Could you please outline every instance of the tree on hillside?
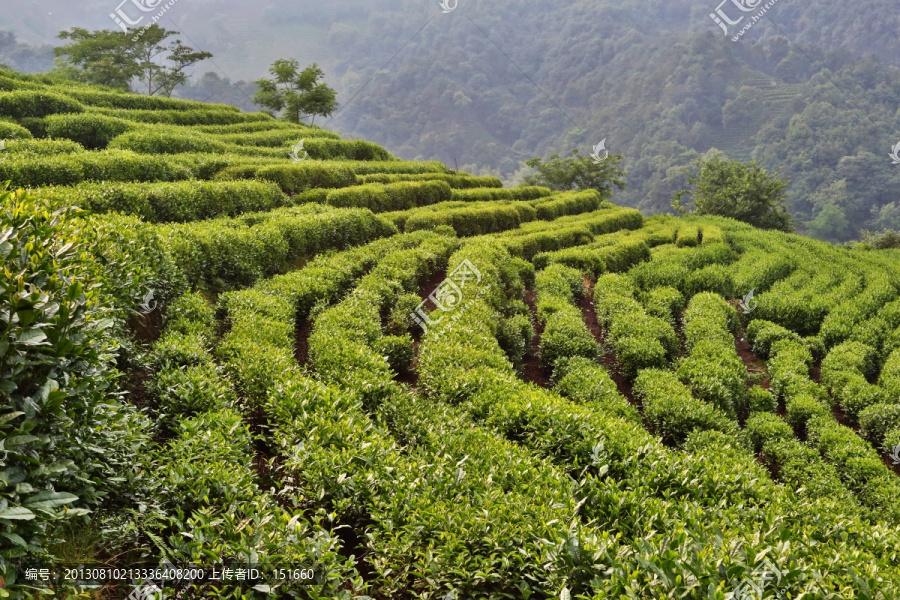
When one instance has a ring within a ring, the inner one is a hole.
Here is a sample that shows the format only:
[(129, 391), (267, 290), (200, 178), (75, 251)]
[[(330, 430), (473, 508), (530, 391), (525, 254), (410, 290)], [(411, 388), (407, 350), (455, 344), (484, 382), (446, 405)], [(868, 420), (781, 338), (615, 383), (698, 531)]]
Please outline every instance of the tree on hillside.
[(318, 80), (324, 77), (324, 72), (315, 63), (300, 72), (298, 60), (279, 59), (274, 62), (269, 70), (274, 79), (261, 79), (256, 82), (259, 88), (253, 100), (273, 115), (284, 110), (281, 118), (292, 123), (302, 123), (305, 115), (310, 117), (310, 125), (314, 124), (316, 115), (329, 116), (334, 113), (338, 105), (335, 90)]
[(678, 192), (671, 204), (678, 213), (684, 213), (680, 199), (693, 192), (694, 214), (722, 216), (742, 221), (763, 229), (772, 229), (790, 232), (794, 231), (792, 219), (786, 209), (786, 189), (789, 184), (777, 176), (769, 173), (754, 161), (744, 163), (718, 156), (696, 161), (695, 166), (696, 172), (687, 170), (687, 183), (694, 189)]
[(612, 196), (614, 187), (620, 190), (626, 189), (625, 172), (617, 167), (623, 157), (619, 155), (610, 155), (599, 163), (589, 156), (582, 156), (578, 149), (572, 149), (570, 157), (562, 158), (557, 154), (553, 154), (545, 161), (539, 157), (526, 161), (526, 165), (538, 172), (525, 178), (524, 185), (545, 186), (557, 191), (581, 190), (594, 189), (600, 192), (605, 199)]
[(90, 32), (82, 28), (75, 28), (60, 33), (58, 37), (71, 42), (54, 50), (61, 62), (60, 70), (80, 81), (103, 85), (124, 90), (131, 90), (131, 84), (136, 78), (143, 83), (148, 95), (170, 96), (176, 86), (186, 84), (187, 78), (184, 69), (213, 55), (208, 52), (199, 52), (183, 44), (177, 39), (168, 43), (165, 41), (178, 32), (166, 30), (154, 24), (146, 28), (141, 36), (124, 35), (116, 31), (100, 31)]

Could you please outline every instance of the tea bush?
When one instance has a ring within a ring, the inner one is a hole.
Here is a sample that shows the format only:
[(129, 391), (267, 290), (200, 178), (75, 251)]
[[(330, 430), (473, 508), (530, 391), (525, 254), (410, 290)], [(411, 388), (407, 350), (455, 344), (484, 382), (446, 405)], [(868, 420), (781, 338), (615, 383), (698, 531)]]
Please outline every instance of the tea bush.
[(45, 91), (29, 90), (17, 90), (0, 94), (0, 117), (11, 117), (15, 119), (34, 118), (40, 118), (55, 114), (72, 113), (80, 113), (85, 111), (84, 106), (77, 101), (63, 95)]
[(41, 188), (34, 193), (55, 206), (76, 206), (95, 213), (116, 212), (138, 216), (147, 221), (156, 223), (197, 221), (223, 216), (236, 216), (246, 212), (265, 211), (287, 205), (288, 199), (276, 184), (256, 181), (212, 182), (187, 182), (148, 184), (120, 183), (90, 183), (69, 187)]

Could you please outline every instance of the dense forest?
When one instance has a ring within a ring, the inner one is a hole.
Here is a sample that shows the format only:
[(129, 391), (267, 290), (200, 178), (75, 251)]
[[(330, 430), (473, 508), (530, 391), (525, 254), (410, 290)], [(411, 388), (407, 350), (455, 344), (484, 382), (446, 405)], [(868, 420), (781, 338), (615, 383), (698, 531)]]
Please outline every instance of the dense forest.
[[(858, 237), (862, 229), (900, 228), (900, 171), (892, 168), (889, 152), (900, 139), (900, 48), (896, 37), (897, 15), (888, 1), (869, 1), (853, 7), (820, 2), (800, 6), (778, 3), (736, 44), (708, 16), (716, 7), (711, 3), (681, 0), (656, 6), (643, 0), (620, 2), (545, 2), (535, 6), (483, 1), (461, 4), (450, 15), (427, 3), (346, 0), (313, 7), (304, 3), (270, 2), (254, 13), (210, 2), (177, 7), (179, 18), (197, 43), (217, 56), (238, 59), (224, 73), (205, 62), (190, 83), (175, 92), (178, 97), (228, 103), (253, 111), (254, 84), (271, 60), (288, 52), (323, 65), (343, 104), (329, 125), (348, 135), (373, 140), (406, 159), (434, 159), (518, 184), (529, 171), (523, 164), (527, 159), (577, 147), (586, 150), (604, 138), (612, 151), (624, 155), (629, 184), (619, 201), (651, 213), (668, 211), (672, 196), (685, 186), (684, 167), (712, 150), (740, 160), (755, 159), (789, 179), (790, 208), (802, 232), (837, 243)], [(29, 72), (45, 67), (32, 50), (0, 51), (0, 61)], [(81, 9), (104, 28), (102, 1)], [(213, 4), (223, 9), (210, 17), (202, 16)], [(248, 44), (264, 36), (265, 44)]]

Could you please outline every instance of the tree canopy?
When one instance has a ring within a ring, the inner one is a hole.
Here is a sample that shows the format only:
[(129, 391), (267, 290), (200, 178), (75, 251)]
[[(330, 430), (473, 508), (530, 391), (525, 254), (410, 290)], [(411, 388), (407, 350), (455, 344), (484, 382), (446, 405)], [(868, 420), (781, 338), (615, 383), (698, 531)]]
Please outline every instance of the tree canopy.
[(543, 186), (559, 191), (594, 189), (600, 192), (604, 198), (612, 197), (614, 187), (622, 190), (626, 189), (625, 172), (616, 166), (622, 161), (622, 155), (610, 155), (604, 160), (598, 162), (590, 156), (583, 156), (578, 149), (573, 149), (569, 157), (562, 158), (557, 154), (551, 155), (548, 159), (536, 158), (528, 160), (525, 164), (538, 172), (525, 178), (525, 184)]
[(75, 28), (59, 33), (59, 38), (70, 42), (54, 50), (55, 54), (60, 60), (60, 71), (77, 80), (130, 91), (134, 81), (139, 80), (148, 95), (170, 96), (176, 86), (185, 84), (187, 80), (184, 70), (193, 64), (212, 57), (211, 53), (197, 51), (177, 40), (165, 42), (178, 32), (166, 30), (154, 24), (143, 30), (140, 36), (125, 35), (118, 31), (89, 31), (82, 28)]
[(271, 114), (281, 113), (284, 120), (295, 123), (302, 123), (305, 116), (310, 117), (310, 125), (314, 124), (316, 116), (331, 116), (338, 106), (335, 90), (320, 81), (324, 76), (322, 69), (315, 63), (300, 71), (298, 61), (293, 59), (280, 59), (275, 61), (269, 69), (272, 79), (263, 78), (256, 82), (259, 88), (253, 99)]
[(727, 217), (742, 221), (763, 229), (772, 229), (790, 232), (794, 229), (792, 219), (786, 208), (786, 190), (789, 184), (775, 174), (771, 174), (753, 160), (747, 163), (716, 156), (695, 162), (696, 171), (688, 172), (687, 182), (693, 189), (679, 192), (672, 204), (677, 210), (681, 208), (680, 199), (691, 192), (696, 214)]

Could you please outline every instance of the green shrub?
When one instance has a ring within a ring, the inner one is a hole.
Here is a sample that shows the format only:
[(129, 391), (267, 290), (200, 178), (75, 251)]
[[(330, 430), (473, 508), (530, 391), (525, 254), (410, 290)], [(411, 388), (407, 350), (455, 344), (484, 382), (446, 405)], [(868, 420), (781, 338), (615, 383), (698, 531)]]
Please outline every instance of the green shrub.
[(517, 200), (521, 201), (532, 200), (544, 197), (550, 196), (554, 193), (551, 189), (543, 187), (526, 186), (514, 188), (501, 188), (494, 186), (483, 188), (477, 188), (457, 189), (453, 191), (452, 200), (456, 201), (473, 202), (483, 202), (499, 200)]
[(6, 141), (6, 148), (11, 158), (19, 159), (23, 159), (47, 156), (53, 156), (65, 154), (75, 154), (85, 152), (85, 148), (75, 142), (68, 140), (26, 139)]
[(676, 245), (679, 247), (695, 247), (700, 245), (700, 229), (697, 225), (683, 224), (678, 230), (676, 238)]
[(641, 425), (641, 413), (623, 396), (619, 392), (609, 373), (594, 361), (580, 356), (575, 356), (566, 361), (558, 361), (557, 375), (558, 381), (554, 388), (557, 393), (579, 404), (592, 405), (608, 415)]
[(183, 369), (179, 368), (165, 369), (158, 372), (150, 390), (157, 404), (157, 409), (161, 419), (172, 424), (178, 419), (195, 415), (207, 411), (232, 407), (236, 404), (235, 394), (217, 368), (211, 365), (195, 365)]
[(663, 319), (673, 326), (680, 322), (682, 313), (686, 307), (686, 303), (685, 296), (675, 288), (669, 287), (659, 287), (642, 294), (641, 302), (649, 315)]
[(883, 367), (879, 377), (878, 384), (884, 389), (886, 394), (894, 401), (900, 402), (900, 348), (891, 352)]
[(149, 184), (139, 183), (95, 183), (81, 184), (74, 187), (56, 187), (39, 189), (36, 194), (56, 206), (76, 206), (95, 213), (117, 212), (139, 216), (145, 220), (156, 223), (197, 221), (223, 216), (235, 216), (248, 212), (270, 210), (287, 204), (288, 199), (274, 183), (256, 181), (204, 182), (185, 182)]
[(877, 448), (890, 447), (885, 443), (891, 431), (900, 428), (900, 404), (876, 404), (866, 408), (859, 413), (860, 434)]
[(164, 324), (167, 333), (198, 334), (212, 335), (217, 325), (213, 308), (200, 293), (186, 293), (177, 299), (164, 312)]
[(492, 176), (482, 176), (460, 175), (441, 173), (399, 174), (376, 173), (367, 175), (359, 175), (360, 184), (379, 183), (384, 184), (397, 183), (405, 181), (416, 181), (439, 180), (447, 183), (455, 190), (479, 188), (502, 188), (503, 184), (500, 179)]
[(150, 448), (147, 420), (117, 397), (116, 353), (124, 333), (122, 325), (125, 310), (114, 303), (116, 285), (145, 284), (139, 265), (114, 263), (118, 257), (110, 250), (108, 268), (92, 256), (104, 244), (22, 193), (0, 192), (0, 252), (5, 268), (0, 271), (0, 314), (6, 315), (0, 360), (0, 436), (3, 440), (4, 477), (0, 483), (0, 570), (9, 584), (16, 580), (12, 559), (44, 555), (55, 525), (85, 516), (104, 502), (116, 503), (134, 491), (134, 459)]
[(107, 147), (113, 139), (135, 128), (135, 125), (124, 120), (91, 113), (79, 113), (81, 114), (52, 115), (45, 118), (46, 124), (44, 128), (46, 135), (52, 138), (62, 138), (74, 141), (91, 150), (103, 149)]
[(711, 292), (726, 298), (730, 298), (735, 296), (735, 289), (731, 274), (731, 268), (723, 265), (711, 265), (690, 273), (685, 280), (684, 285), (684, 289), (686, 297), (691, 297), (702, 292)]
[(161, 157), (146, 156), (120, 151), (106, 151), (102, 152), (52, 156), (44, 158), (27, 158), (15, 160), (11, 159), (0, 163), (0, 180), (11, 180), (14, 187), (38, 187), (54, 185), (74, 185), (84, 181), (173, 181), (191, 178), (192, 172), (185, 167), (168, 161)]
[(747, 410), (751, 415), (761, 413), (776, 413), (778, 406), (778, 402), (774, 395), (769, 391), (758, 386), (754, 386), (749, 389), (747, 393)]
[(193, 285), (203, 285), (214, 291), (224, 290), (249, 285), (259, 279), (288, 271), (295, 264), (330, 249), (343, 249), (397, 233), (396, 229), (380, 220), (368, 210), (352, 209), (335, 209), (314, 205), (246, 215), (238, 219), (219, 219), (193, 223), (160, 226), (159, 231), (173, 257)]
[(760, 319), (750, 321), (747, 327), (746, 332), (748, 340), (753, 344), (753, 352), (763, 358), (768, 358), (774, 344), (783, 340), (792, 340), (800, 343), (803, 339), (795, 333), (777, 324)]
[(264, 180), (273, 181), (278, 184), (285, 193), (294, 194), (303, 192), (313, 188), (341, 188), (356, 185), (356, 178), (352, 170), (337, 163), (315, 163), (305, 162), (300, 164), (264, 166), (255, 171), (255, 177)]
[(786, 420), (797, 434), (800, 437), (805, 438), (807, 434), (807, 425), (810, 420), (817, 417), (831, 417), (831, 413), (823, 403), (812, 396), (806, 395), (798, 395), (791, 398), (786, 407)]
[(349, 207), (368, 208), (374, 212), (382, 212), (404, 210), (450, 201), (453, 191), (445, 181), (424, 181), (422, 182), (404, 182), (389, 184), (370, 184), (346, 188), (329, 192), (326, 199), (327, 204), (338, 207)]
[(110, 148), (134, 151), (143, 154), (215, 153), (225, 153), (228, 149), (227, 145), (210, 136), (198, 133), (178, 133), (171, 131), (152, 129), (142, 129), (121, 134), (109, 143)]
[(873, 510), (879, 519), (895, 524), (900, 522), (900, 509), (895, 501), (900, 492), (900, 481), (883, 463), (877, 452), (850, 429), (842, 426), (829, 416), (811, 418), (808, 423), (809, 442), (812, 447), (816, 448), (825, 460), (837, 468), (848, 488), (856, 494), (862, 504)]
[(312, 159), (321, 160), (381, 161), (390, 161), (394, 158), (386, 149), (371, 142), (360, 140), (336, 140), (318, 137), (305, 140), (304, 148)]
[(243, 113), (233, 110), (236, 107), (228, 107), (228, 110), (210, 109), (211, 105), (201, 103), (199, 109), (183, 110), (155, 110), (112, 108), (94, 108), (93, 112), (134, 122), (150, 124), (188, 126), (205, 125), (222, 125), (255, 122), (270, 122), (271, 117), (263, 113)]
[(762, 452), (764, 446), (769, 442), (791, 440), (794, 438), (794, 433), (790, 426), (782, 419), (776, 415), (768, 411), (761, 411), (751, 414), (746, 423), (745, 429), (756, 453)]
[(0, 115), (17, 119), (29, 118), (41, 118), (53, 114), (72, 113), (79, 113), (84, 111), (84, 107), (77, 101), (62, 95), (44, 91), (19, 90), (0, 94)]
[(413, 341), (409, 334), (401, 336), (386, 336), (381, 338), (377, 344), (377, 348), (385, 357), (390, 368), (397, 373), (405, 373), (409, 371), (414, 356)]
[(13, 139), (29, 139), (33, 137), (31, 132), (22, 126), (12, 122), (0, 120), (0, 139), (6, 140)]
[(736, 424), (723, 413), (712, 405), (693, 398), (688, 388), (683, 385), (673, 373), (659, 370), (648, 369), (641, 371), (635, 381), (634, 388), (636, 396), (641, 399), (644, 407), (644, 417), (657, 435), (661, 437), (664, 443), (672, 445), (682, 445), (691, 433), (698, 431), (714, 430), (723, 432), (736, 439), (740, 439), (740, 431)]
[(319, 138), (340, 139), (337, 134), (325, 130), (303, 127), (288, 123), (263, 121), (228, 125), (197, 126), (196, 129), (205, 133), (216, 134), (219, 140), (226, 143), (244, 146), (282, 148), (287, 144), (294, 145), (301, 139), (310, 138)]

